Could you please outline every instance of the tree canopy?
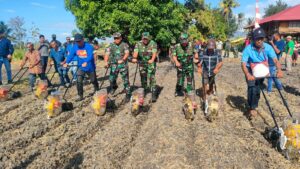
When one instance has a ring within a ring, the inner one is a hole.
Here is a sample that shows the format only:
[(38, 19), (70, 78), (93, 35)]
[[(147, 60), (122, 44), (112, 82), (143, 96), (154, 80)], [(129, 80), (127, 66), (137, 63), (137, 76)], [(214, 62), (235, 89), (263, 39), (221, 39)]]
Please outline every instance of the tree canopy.
[(275, 14), (284, 10), (288, 8), (288, 4), (284, 2), (281, 0), (277, 0), (275, 4), (271, 4), (266, 8), (265, 9), (265, 13), (264, 17), (267, 17)]
[(90, 0), (65, 0), (66, 9), (72, 12), (76, 19), (77, 26), (84, 35), (89, 38), (98, 37), (109, 36), (117, 31), (122, 33), (127, 41), (132, 44), (141, 39), (141, 34), (146, 31), (150, 33), (157, 42), (162, 46), (168, 46), (172, 38), (178, 38), (181, 32), (188, 32), (192, 39), (204, 39), (211, 35), (223, 39), (232, 35), (237, 28), (237, 19), (232, 13), (232, 9), (238, 5), (235, 0), (223, 0), (226, 5), (216, 9), (213, 9), (206, 5), (203, 0), (186, 0), (184, 4), (182, 4), (175, 0)]

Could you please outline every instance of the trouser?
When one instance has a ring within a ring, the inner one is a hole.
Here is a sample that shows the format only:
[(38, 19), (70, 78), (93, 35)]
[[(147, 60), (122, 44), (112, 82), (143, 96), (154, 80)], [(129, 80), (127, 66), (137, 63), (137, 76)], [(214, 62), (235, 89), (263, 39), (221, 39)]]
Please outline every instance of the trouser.
[(193, 70), (193, 65), (191, 64), (187, 64), (189, 65), (182, 65), (182, 68), (177, 68), (177, 79), (176, 90), (184, 89), (183, 88), (185, 80), (185, 78), (187, 79), (187, 83), (186, 92), (188, 93), (193, 90), (193, 84), (192, 86), (193, 80), (193, 75), (194, 71)]
[(258, 106), (259, 101), (260, 97), (260, 85), (262, 85), (264, 80), (265, 79), (258, 79), (260, 80), (248, 81), (247, 82), (248, 90), (247, 94), (248, 92), (247, 100), (248, 98), (248, 105), (251, 110), (256, 109)]
[(227, 49), (225, 51), (224, 58), (229, 57), (230, 51), (231, 50)]
[(286, 69), (287, 71), (291, 71), (292, 69), (292, 62), (291, 55), (287, 54), (285, 58), (285, 63)]
[(292, 56), (292, 59), (295, 64), (298, 58), (298, 50), (295, 50)]
[(282, 90), (283, 88), (282, 84), (278, 78), (276, 78), (277, 72), (276, 68), (275, 66), (271, 66), (269, 67), (270, 71), (270, 76), (272, 77), (276, 77), (274, 78), (268, 78), (268, 84), (267, 91), (270, 92), (272, 91), (273, 80), (276, 86), (279, 90)]
[(61, 66), (59, 68), (58, 66), (58, 71), (60, 79), (60, 85), (65, 85), (65, 83), (70, 83), (70, 80), (68, 76), (68, 68), (65, 68)]
[(43, 73), (45, 73), (47, 68), (48, 60), (48, 56), (41, 56), (42, 72)]
[(6, 70), (7, 76), (7, 80), (10, 81), (12, 80), (12, 78), (11, 65), (8, 59), (3, 57), (0, 57), (0, 82), (2, 82), (2, 65), (4, 64)]
[(78, 67), (77, 68), (78, 62), (76, 61), (71, 61), (69, 65), (71, 65), (71, 66), (70, 70), (72, 75), (73, 81), (77, 81), (77, 74), (76, 74)]
[[(141, 79), (142, 86), (145, 90), (150, 89), (151, 91), (155, 91), (156, 89), (156, 81), (155, 77), (156, 67), (156, 63), (154, 62), (151, 64), (147, 64), (149, 63), (142, 62), (141, 64), (140, 62), (139, 68)], [(148, 78), (149, 80), (149, 87), (148, 84)]]
[(126, 94), (130, 94), (131, 91), (130, 90), (129, 73), (128, 70), (128, 64), (112, 64), (110, 67), (110, 74), (109, 79), (112, 86), (111, 87), (115, 89), (117, 88), (117, 86), (116, 82), (119, 72), (121, 75), (121, 77), (123, 81), (123, 85), (126, 92)]
[(99, 88), (99, 87), (96, 75), (96, 74), (95, 70), (94, 72), (88, 72), (82, 71), (80, 68), (77, 72), (77, 87), (78, 95), (82, 97), (83, 97), (83, 84), (84, 76), (87, 75), (88, 75), (89, 78), (94, 87), (94, 92), (100, 89)]
[(31, 88), (33, 88), (35, 85), (36, 80), (36, 76), (37, 76), (42, 80), (46, 80), (45, 75), (44, 73), (37, 74), (29, 73), (29, 83)]

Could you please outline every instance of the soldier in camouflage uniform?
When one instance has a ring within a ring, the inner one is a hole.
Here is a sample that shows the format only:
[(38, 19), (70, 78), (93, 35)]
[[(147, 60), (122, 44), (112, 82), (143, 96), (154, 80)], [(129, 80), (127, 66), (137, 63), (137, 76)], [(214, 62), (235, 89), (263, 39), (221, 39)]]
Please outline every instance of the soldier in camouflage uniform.
[[(156, 102), (157, 98), (157, 93), (155, 76), (156, 68), (156, 62), (155, 62), (157, 55), (157, 46), (156, 42), (150, 39), (150, 35), (149, 32), (144, 32), (142, 36), (142, 41), (138, 42), (135, 46), (134, 50), (133, 59), (132, 61), (135, 63), (138, 62), (140, 68), (140, 72), (142, 87), (147, 91), (150, 89), (152, 93), (152, 102)], [(149, 85), (148, 87), (147, 79), (149, 79)]]
[(116, 81), (119, 73), (121, 74), (122, 80), (123, 80), (124, 90), (126, 94), (126, 101), (127, 103), (130, 99), (131, 93), (129, 79), (128, 66), (127, 59), (129, 55), (129, 48), (128, 44), (122, 41), (122, 37), (120, 33), (119, 34), (118, 32), (113, 34), (114, 40), (114, 42), (110, 44), (106, 51), (104, 59), (106, 64), (105, 67), (109, 67), (110, 65), (110, 74), (109, 78), (110, 84), (109, 91), (112, 95), (118, 87)]
[(193, 57), (195, 58), (194, 62), (198, 62), (198, 53), (195, 49), (192, 43), (188, 41), (188, 36), (186, 33), (182, 33), (180, 37), (180, 43), (179, 43), (175, 45), (175, 49), (173, 52), (173, 59), (177, 68), (177, 81), (175, 93), (175, 96), (183, 96), (184, 94), (184, 85), (185, 77), (187, 80), (187, 85), (186, 89), (185, 89), (187, 93), (193, 90), (193, 84), (192, 86), (194, 76), (194, 72), (193, 67), (194, 69), (193, 62)]

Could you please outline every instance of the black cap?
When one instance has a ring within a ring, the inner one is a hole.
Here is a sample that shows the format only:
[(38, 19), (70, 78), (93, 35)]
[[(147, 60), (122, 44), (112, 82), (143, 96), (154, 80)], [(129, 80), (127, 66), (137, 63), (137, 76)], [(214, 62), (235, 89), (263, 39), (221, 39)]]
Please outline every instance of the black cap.
[(41, 38), (43, 37), (44, 39), (44, 35), (43, 36), (42, 34), (38, 37)]
[(258, 28), (254, 30), (252, 36), (253, 34), (252, 38), (255, 40), (255, 39), (264, 38), (266, 37), (265, 31), (261, 28)]
[(56, 34), (52, 34), (52, 38), (56, 37)]
[(75, 34), (74, 39), (75, 43), (76, 42), (83, 40), (84, 38), (82, 34)]

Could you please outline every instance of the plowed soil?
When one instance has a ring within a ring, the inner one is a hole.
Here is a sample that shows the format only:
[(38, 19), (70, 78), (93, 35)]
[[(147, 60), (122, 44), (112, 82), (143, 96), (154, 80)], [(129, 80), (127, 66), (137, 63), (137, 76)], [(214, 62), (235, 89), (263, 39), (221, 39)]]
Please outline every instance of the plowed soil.
[[(151, 94), (147, 95), (143, 111), (138, 116), (133, 116), (130, 112), (130, 103), (123, 104), (122, 99), (126, 96), (122, 94), (110, 97), (115, 101), (114, 111), (107, 112), (105, 116), (96, 116), (89, 107), (92, 98), (86, 96), (93, 90), (91, 85), (85, 85), (85, 99), (81, 102), (74, 102), (77, 94), (75, 86), (71, 88), (67, 95), (67, 100), (74, 103), (74, 110), (63, 112), (53, 119), (48, 120), (46, 112), (43, 107), (44, 101), (36, 99), (26, 86), (29, 82), (25, 81), (15, 89), (22, 91), (23, 96), (19, 98), (0, 103), (0, 168), (109, 168), (166, 168), (174, 169), (189, 168), (193, 169), (202, 168), (300, 168), (299, 162), (291, 162), (287, 160), (278, 152), (271, 145), (262, 135), (265, 128), (275, 126), (262, 96), (259, 105), (259, 116), (250, 122), (244, 114), (247, 110), (246, 106), (247, 90), (244, 76), (241, 69), (239, 59), (227, 59), (216, 81), (219, 95), (224, 107), (215, 121), (208, 122), (199, 108), (194, 121), (186, 121), (182, 112), (183, 97), (174, 97), (176, 78), (176, 70), (167, 62), (159, 63), (156, 74), (157, 84), (160, 89), (160, 94), (156, 103), (150, 103)], [(293, 113), (300, 113), (300, 66), (297, 66), (288, 76), (286, 71), (282, 80), (285, 89), (283, 93), (288, 102)], [(275, 87), (268, 97), (278, 120), (280, 123), (288, 114)], [(105, 79), (104, 87), (108, 86), (107, 76), (103, 78), (105, 70), (100, 62), (97, 74), (100, 82)], [(130, 64), (130, 81), (134, 78), (135, 65)], [(200, 76), (196, 73), (196, 89), (201, 88)], [(119, 87), (116, 93), (118, 93), (123, 89), (120, 77), (118, 81)], [(140, 86), (140, 79), (138, 75), (135, 86)], [(197, 96), (197, 101), (200, 106), (200, 98)], [(58, 83), (58, 76), (54, 80)]]

